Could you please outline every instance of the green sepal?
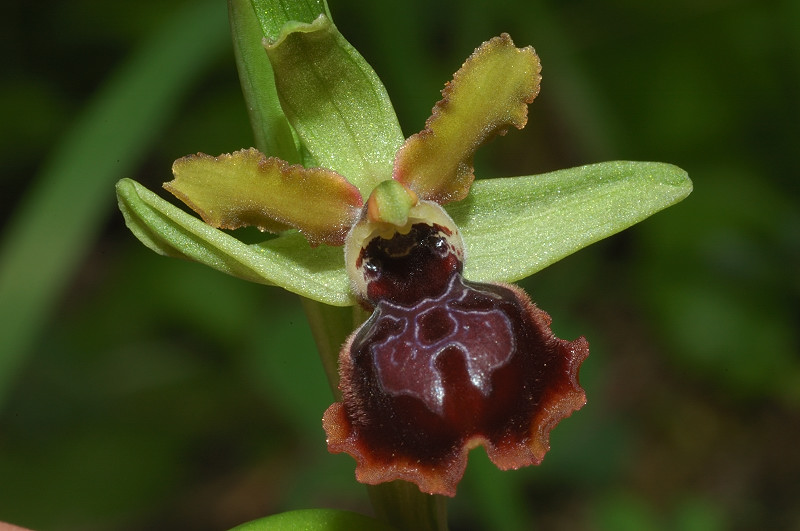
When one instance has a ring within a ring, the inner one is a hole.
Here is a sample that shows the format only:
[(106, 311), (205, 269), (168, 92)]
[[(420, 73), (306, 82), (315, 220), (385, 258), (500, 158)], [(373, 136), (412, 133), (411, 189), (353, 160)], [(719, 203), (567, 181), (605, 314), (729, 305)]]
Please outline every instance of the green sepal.
[[(606, 162), (539, 175), (475, 181), (467, 200), (448, 205), (447, 209), (459, 228), (466, 245), (465, 278), (477, 281), (517, 281), (594, 242), (614, 234), (685, 198), (692, 191), (692, 184), (684, 170), (668, 164), (645, 162)], [(131, 231), (147, 246), (160, 254), (193, 260), (240, 278), (258, 283), (279, 285), (287, 290), (326, 304), (344, 306), (354, 304), (341, 249), (322, 245), (312, 248), (298, 232), (290, 231), (263, 243), (248, 245), (184, 212), (132, 180), (123, 178), (117, 185), (120, 208)]]
[(289, 231), (275, 238), (256, 244), (246, 244), (226, 233), (212, 227), (161, 198), (132, 179), (121, 179), (116, 186), (119, 205), (129, 229), (145, 245), (159, 254), (192, 260), (245, 280), (264, 284), (277, 285), (302, 296), (335, 306), (345, 306), (354, 304), (350, 291), (341, 248), (323, 245), (313, 248), (301, 234), (295, 231)]
[(375, 73), (358, 52), (349, 44), (326, 15), (321, 15), (311, 23), (293, 22), (285, 25), (279, 37), (265, 46), (274, 71), (277, 90), (283, 110), (304, 145), (318, 165), (336, 171), (358, 187), (363, 197), (367, 197), (374, 186), (391, 176), (394, 156), (404, 139), (391, 103), (384, 87)]
[(586, 246), (623, 230), (659, 211), (682, 200), (692, 191), (692, 183), (685, 171), (675, 166), (663, 163), (616, 161), (583, 166), (540, 175), (475, 181), (468, 197), (462, 202), (449, 204), (446, 208), (460, 229), (466, 246), (465, 277), (477, 281), (499, 281), (514, 282), (530, 275)]
[(289, 531), (302, 530), (325, 531), (391, 531), (396, 529), (385, 523), (358, 513), (343, 510), (325, 509), (303, 509), (278, 514), (241, 524), (230, 531)]

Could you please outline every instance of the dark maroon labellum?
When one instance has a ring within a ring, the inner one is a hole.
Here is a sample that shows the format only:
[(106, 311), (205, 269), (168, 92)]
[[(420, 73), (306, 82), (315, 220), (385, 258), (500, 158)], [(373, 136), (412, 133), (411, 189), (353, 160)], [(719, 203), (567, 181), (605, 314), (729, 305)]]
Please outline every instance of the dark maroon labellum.
[(351, 453), (358, 461), (357, 474), (359, 481), (374, 484), (397, 479), (415, 482), (424, 492), (454, 495), (457, 483), (463, 475), (469, 449), (484, 444), (492, 461), (503, 470), (539, 463), (548, 449), (549, 432), (556, 423), (586, 402), (577, 380), (578, 367), (588, 354), (588, 345), (582, 337), (572, 343), (555, 338), (549, 327), (550, 317), (535, 306), (523, 291), (511, 285), (476, 283), (462, 279), (463, 252), (450, 242), (447, 227), (418, 223), (406, 234), (399, 233), (389, 239), (373, 238), (358, 256), (367, 281), (367, 299), (376, 306), (373, 314), (350, 338), (340, 357), (343, 401), (330, 407), (324, 419), (330, 451)]

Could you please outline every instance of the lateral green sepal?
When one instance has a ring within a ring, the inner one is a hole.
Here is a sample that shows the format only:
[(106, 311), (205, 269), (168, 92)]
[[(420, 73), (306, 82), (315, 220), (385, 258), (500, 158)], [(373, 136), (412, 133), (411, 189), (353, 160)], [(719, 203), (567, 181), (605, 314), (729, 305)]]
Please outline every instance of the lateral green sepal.
[(469, 196), (463, 202), (447, 204), (446, 208), (460, 229), (466, 246), (465, 277), (477, 281), (499, 281), (514, 282), (530, 275), (590, 244), (624, 230), (655, 213), (684, 199), (692, 190), (692, 183), (685, 171), (668, 163), (617, 161), (589, 165), (532, 176), (479, 180), (474, 182)]
[(209, 226), (201, 220), (181, 210), (131, 179), (121, 179), (116, 186), (119, 205), (129, 229), (145, 245), (159, 254), (196, 261), (233, 276), (253, 282), (280, 286), (289, 291), (320, 302), (336, 306), (354, 305), (344, 265), (342, 248), (323, 245), (313, 248), (303, 236), (295, 231), (289, 231), (277, 237), (261, 243), (249, 245), (224, 232)]

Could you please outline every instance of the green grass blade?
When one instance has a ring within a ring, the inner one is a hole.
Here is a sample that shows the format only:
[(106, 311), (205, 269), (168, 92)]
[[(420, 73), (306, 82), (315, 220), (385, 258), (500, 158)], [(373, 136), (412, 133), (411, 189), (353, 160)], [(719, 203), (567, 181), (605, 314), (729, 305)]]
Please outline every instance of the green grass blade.
[(100, 91), (51, 156), (22, 205), (6, 228), (0, 254), (0, 404), (8, 391), (9, 387), (65, 286), (92, 242), (103, 219), (113, 207), (112, 184), (131, 170), (156, 138), (156, 131), (166, 123), (182, 95), (205, 68), (229, 45), (224, 4), (214, 1), (193, 2), (177, 12), (152, 34)]

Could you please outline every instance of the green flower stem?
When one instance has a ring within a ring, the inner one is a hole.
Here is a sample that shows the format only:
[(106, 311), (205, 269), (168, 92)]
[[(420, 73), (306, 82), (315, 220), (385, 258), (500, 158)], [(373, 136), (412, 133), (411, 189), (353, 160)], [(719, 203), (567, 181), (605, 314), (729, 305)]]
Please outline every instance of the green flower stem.
[(338, 355), (349, 334), (366, 319), (367, 315), (359, 306), (336, 307), (324, 304), (301, 296), (301, 302), (307, 318), (327, 377), (332, 391), (337, 401), (341, 399), (341, 394), (339, 390)]
[(446, 504), (446, 497), (439, 495), (432, 495), (421, 493), (416, 485), (402, 481), (395, 481), (378, 485), (368, 486), (369, 497), (377, 517), (388, 522), (398, 529), (405, 531), (447, 531)]

